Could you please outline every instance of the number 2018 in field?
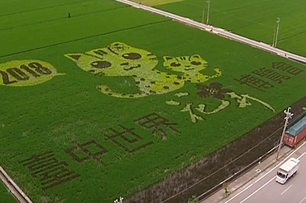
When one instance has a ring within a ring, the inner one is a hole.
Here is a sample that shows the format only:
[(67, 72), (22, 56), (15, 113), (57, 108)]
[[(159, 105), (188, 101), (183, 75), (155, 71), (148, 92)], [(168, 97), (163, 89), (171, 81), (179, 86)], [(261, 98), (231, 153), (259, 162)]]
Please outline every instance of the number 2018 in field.
[[(18, 68), (15, 67), (11, 68), (7, 68), (6, 71), (4, 71), (0, 70), (0, 73), (2, 77), (3, 84), (11, 84), (20, 81), (29, 80), (31, 76), (35, 78), (39, 77), (43, 75), (47, 75), (52, 74), (52, 72), (49, 68), (45, 67), (41, 64), (37, 62), (33, 62), (26, 65), (22, 65)], [(9, 75), (13, 77), (15, 79), (10, 79)]]

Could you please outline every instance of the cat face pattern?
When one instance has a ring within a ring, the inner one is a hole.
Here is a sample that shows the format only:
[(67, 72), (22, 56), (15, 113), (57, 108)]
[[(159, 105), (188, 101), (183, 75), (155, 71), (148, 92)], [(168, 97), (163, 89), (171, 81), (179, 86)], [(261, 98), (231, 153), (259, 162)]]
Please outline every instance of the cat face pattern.
[(106, 48), (95, 49), (84, 53), (66, 54), (65, 56), (70, 59), (76, 62), (79, 67), (84, 70), (93, 74), (103, 76), (128, 76), (146, 74), (147, 70), (149, 72), (156, 66), (158, 62), (157, 57), (153, 54), (144, 50), (135, 48), (119, 42), (115, 42)]
[(196, 54), (197, 55), (187, 56), (182, 56), (178, 57), (166, 56), (164, 58), (164, 62), (163, 64), (166, 69), (182, 73), (182, 76), (184, 80), (185, 81), (193, 83), (202, 83), (207, 81), (207, 80), (221, 76), (221, 72), (220, 69), (216, 68), (214, 69), (216, 73), (213, 75), (209, 76), (202, 73), (199, 71), (205, 70), (207, 67), (207, 62), (203, 59), (202, 59), (200, 55)]
[(184, 86), (185, 81), (192, 82), (202, 82), (211, 78), (198, 72), (206, 68), (207, 62), (198, 55), (194, 55), (189, 57), (164, 57), (166, 68), (183, 73), (183, 77), (178, 75), (160, 71), (155, 68), (158, 63), (157, 57), (152, 53), (145, 50), (136, 48), (120, 42), (115, 42), (105, 48), (96, 49), (83, 53), (66, 54), (65, 56), (75, 62), (83, 70), (99, 76), (129, 76), (133, 77), (136, 86), (138, 87), (139, 91), (134, 93), (127, 93), (115, 92), (109, 87), (103, 84), (98, 86), (97, 89), (103, 93), (112, 96), (122, 98), (135, 98), (144, 97), (150, 95), (168, 93), (179, 89)]
[(164, 66), (168, 69), (178, 72), (184, 73), (185, 72), (198, 72), (207, 68), (207, 62), (198, 55), (196, 54), (197, 55), (187, 56), (177, 57), (165, 56), (164, 59)]

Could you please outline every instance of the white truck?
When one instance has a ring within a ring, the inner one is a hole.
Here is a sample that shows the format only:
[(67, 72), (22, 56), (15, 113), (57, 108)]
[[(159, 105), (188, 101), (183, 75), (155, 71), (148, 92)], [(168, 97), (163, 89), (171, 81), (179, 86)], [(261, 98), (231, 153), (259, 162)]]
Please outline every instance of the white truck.
[(287, 180), (296, 174), (297, 170), (298, 171), (300, 160), (297, 159), (292, 157), (288, 160), (282, 165), (280, 167), (277, 173), (276, 180), (278, 183), (282, 184), (286, 183)]

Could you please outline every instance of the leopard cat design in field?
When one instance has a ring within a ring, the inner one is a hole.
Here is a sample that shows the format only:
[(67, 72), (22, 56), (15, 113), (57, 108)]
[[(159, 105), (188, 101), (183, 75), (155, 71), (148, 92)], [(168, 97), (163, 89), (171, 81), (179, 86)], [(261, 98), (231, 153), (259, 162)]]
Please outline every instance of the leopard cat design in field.
[[(84, 70), (93, 74), (101, 76), (128, 76), (133, 77), (135, 84), (138, 88), (140, 92), (128, 93), (115, 92), (111, 88), (104, 84), (97, 86), (97, 89), (103, 93), (114, 97), (125, 98), (138, 98), (152, 95), (169, 93), (170, 92), (181, 89), (184, 85), (185, 81), (190, 81), (191, 82), (200, 80), (202, 82), (217, 76), (206, 76), (200, 73), (197, 74), (196, 71), (205, 69), (207, 63), (198, 54), (190, 57), (184, 57), (190, 61), (184, 64), (190, 64), (186, 70), (182, 69), (184, 74), (181, 76), (161, 71), (155, 68), (158, 63), (157, 57), (152, 53), (145, 50), (136, 48), (120, 42), (116, 42), (105, 48), (95, 49), (84, 53), (66, 54), (65, 56), (76, 62), (79, 67)], [(199, 77), (196, 79), (191, 79), (194, 77)], [(178, 71), (178, 69), (173, 69), (174, 71)], [(186, 73), (191, 70), (190, 74)], [(166, 61), (170, 62), (170, 58)], [(172, 70), (171, 63), (170, 66)]]
[(199, 71), (201, 71), (207, 68), (207, 62), (203, 59), (202, 59), (200, 55), (196, 54), (195, 55), (189, 56), (174, 57), (170, 56), (165, 56), (164, 58), (164, 62), (163, 64), (165, 68), (170, 70), (182, 73), (182, 79), (187, 82), (196, 83), (202, 83), (214, 78), (221, 76), (221, 70), (216, 68), (213, 70), (217, 73), (211, 76), (203, 74)]
[(153, 54), (145, 50), (135, 48), (119, 42), (115, 42), (106, 48), (95, 49), (85, 53), (67, 54), (65, 56), (76, 62), (79, 67), (84, 70), (93, 74), (101, 76), (132, 76), (137, 86), (138, 86), (139, 92), (133, 93), (120, 93), (112, 91), (107, 85), (100, 85), (96, 88), (104, 93), (115, 97), (126, 98), (137, 98), (155, 94), (163, 94), (182, 88), (184, 85), (184, 81), (180, 79), (179, 80), (177, 75), (164, 72), (155, 69), (158, 63), (157, 57)]

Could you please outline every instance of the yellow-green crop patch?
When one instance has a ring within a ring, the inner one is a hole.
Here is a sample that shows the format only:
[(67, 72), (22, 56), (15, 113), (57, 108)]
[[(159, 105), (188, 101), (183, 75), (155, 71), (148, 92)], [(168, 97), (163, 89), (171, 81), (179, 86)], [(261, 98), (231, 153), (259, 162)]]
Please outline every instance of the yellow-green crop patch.
[[(0, 107), (0, 164), (34, 202), (101, 203), (112, 202), (121, 196), (126, 197), (158, 181), (227, 144), (280, 112), (289, 105), (306, 95), (306, 90), (301, 87), (301, 82), (306, 80), (306, 67), (275, 55), (183, 25), (166, 18), (121, 4), (111, 0), (78, 1), (74, 0), (56, 1), (46, 0), (42, 4), (37, 0), (29, 2), (7, 1), (0, 8), (4, 13), (0, 18), (8, 15), (19, 20), (0, 31), (1, 44), (0, 55)], [(28, 17), (19, 19), (21, 13)]]
[(36, 85), (47, 81), (53, 78), (54, 76), (59, 75), (54, 67), (50, 64), (46, 62), (37, 60), (17, 60), (15, 61), (11, 61), (6, 63), (0, 64), (0, 70), (1, 80), (0, 85), (13, 86), (17, 87), (24, 86)]

